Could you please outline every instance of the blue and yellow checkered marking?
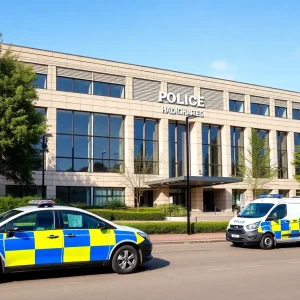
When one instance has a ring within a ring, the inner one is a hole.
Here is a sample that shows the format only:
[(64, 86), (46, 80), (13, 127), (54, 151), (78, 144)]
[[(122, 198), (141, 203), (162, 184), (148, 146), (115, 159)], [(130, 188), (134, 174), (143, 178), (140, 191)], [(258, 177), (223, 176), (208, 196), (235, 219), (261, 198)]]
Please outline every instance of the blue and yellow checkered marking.
[(281, 239), (296, 238), (300, 239), (300, 218), (295, 218), (287, 220), (287, 219), (273, 221), (269, 221), (261, 222), (261, 223), (258, 229), (258, 232), (266, 232), (268, 231), (273, 232), (277, 240)]
[[(5, 259), (7, 267), (46, 264), (55, 264), (107, 260), (114, 246), (123, 241), (131, 241), (138, 244), (145, 240), (135, 232), (109, 229), (107, 230), (92, 229), (88, 230), (53, 230), (29, 232), (17, 232), (13, 238), (6, 238), (6, 234), (0, 234), (0, 252)], [(58, 237), (54, 239), (47, 238), (52, 235)], [(67, 237), (71, 235), (74, 237)]]

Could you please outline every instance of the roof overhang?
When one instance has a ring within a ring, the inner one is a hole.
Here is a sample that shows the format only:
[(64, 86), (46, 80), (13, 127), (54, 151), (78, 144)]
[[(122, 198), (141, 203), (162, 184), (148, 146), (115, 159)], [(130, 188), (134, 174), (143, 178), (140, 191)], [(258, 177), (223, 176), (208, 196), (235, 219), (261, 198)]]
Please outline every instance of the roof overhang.
[[(219, 185), (234, 183), (242, 182), (242, 178), (224, 177), (212, 177), (194, 176), (190, 176), (190, 186), (193, 187), (205, 187)], [(187, 183), (187, 176), (181, 176), (179, 177), (175, 177), (163, 179), (155, 180), (151, 181), (147, 183), (150, 187), (161, 187), (168, 186), (182, 188), (186, 187)]]

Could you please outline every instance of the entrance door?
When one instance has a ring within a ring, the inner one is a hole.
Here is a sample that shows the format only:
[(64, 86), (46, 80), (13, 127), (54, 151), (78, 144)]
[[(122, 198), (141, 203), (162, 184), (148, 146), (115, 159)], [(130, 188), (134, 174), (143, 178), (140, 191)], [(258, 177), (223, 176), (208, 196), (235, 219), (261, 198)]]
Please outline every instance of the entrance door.
[(206, 212), (210, 212), (214, 211), (214, 195), (213, 191), (204, 191), (203, 194), (203, 211)]
[(153, 191), (151, 190), (146, 190), (143, 192), (143, 196), (141, 197), (140, 206), (153, 207)]

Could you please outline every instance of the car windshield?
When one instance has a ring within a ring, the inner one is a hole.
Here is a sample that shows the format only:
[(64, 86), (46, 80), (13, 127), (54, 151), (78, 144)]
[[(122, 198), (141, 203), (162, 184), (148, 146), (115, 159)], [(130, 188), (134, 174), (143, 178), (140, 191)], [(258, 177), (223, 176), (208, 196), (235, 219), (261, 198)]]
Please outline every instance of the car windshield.
[(239, 213), (238, 217), (247, 218), (259, 218), (265, 216), (270, 210), (274, 205), (273, 203), (251, 203), (246, 207)]
[(21, 213), (23, 211), (17, 210), (13, 210), (6, 212), (2, 214), (0, 214), (0, 223), (1, 223), (12, 217)]

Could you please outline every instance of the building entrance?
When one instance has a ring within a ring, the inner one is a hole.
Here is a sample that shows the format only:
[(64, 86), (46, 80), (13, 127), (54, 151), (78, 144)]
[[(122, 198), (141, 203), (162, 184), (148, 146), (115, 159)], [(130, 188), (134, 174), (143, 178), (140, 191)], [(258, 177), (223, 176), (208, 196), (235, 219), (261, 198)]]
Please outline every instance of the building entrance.
[(206, 212), (210, 212), (214, 211), (214, 192), (212, 191), (203, 191), (203, 211)]

